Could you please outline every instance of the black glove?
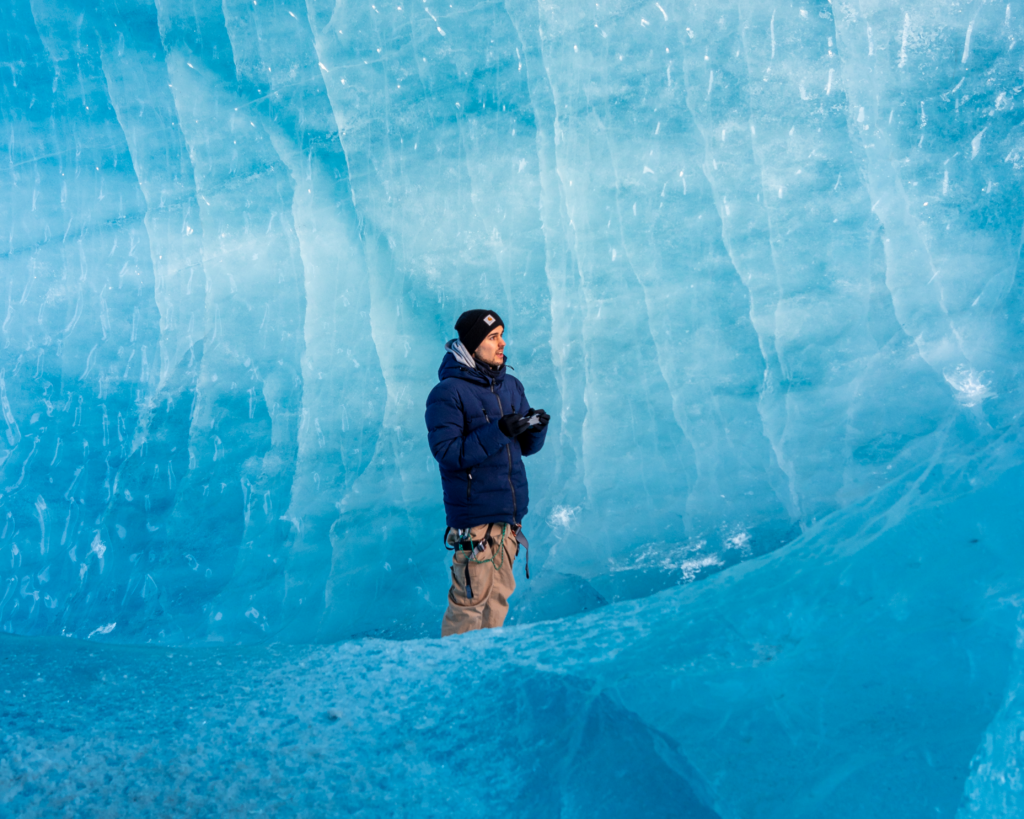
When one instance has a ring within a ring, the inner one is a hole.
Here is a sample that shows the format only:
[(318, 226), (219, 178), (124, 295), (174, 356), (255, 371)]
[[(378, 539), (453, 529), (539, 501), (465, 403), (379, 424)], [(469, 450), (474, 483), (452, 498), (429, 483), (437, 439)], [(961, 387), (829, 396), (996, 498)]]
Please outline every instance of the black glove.
[(529, 431), (538, 431), (544, 429), (548, 424), (550, 420), (550, 415), (546, 413), (544, 409), (534, 409), (530, 408), (527, 413), (526, 418), (530, 424)]
[(507, 437), (514, 438), (526, 431), (530, 429), (529, 421), (524, 417), (516, 413), (510, 413), (500, 418), (498, 422), (499, 428)]

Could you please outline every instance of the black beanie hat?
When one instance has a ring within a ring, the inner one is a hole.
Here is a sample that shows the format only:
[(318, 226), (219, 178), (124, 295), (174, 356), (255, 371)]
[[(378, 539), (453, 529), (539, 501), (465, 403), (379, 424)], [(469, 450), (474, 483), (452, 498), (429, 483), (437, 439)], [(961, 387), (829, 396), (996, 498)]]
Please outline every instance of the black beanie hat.
[(492, 310), (475, 309), (464, 312), (455, 323), (455, 328), (458, 333), (459, 339), (466, 348), (472, 354), (487, 335), (500, 326), (504, 326), (504, 322), (496, 312)]

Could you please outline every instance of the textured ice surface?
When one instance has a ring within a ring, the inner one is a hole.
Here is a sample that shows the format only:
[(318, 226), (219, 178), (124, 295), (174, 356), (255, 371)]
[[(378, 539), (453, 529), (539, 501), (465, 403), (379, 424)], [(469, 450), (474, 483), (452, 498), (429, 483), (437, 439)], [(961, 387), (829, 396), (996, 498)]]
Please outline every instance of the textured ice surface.
[[(129, 0), (10, 0), (0, 5), (0, 236), (0, 622), (5, 638), (0, 801), (47, 816), (78, 800), (135, 799), (121, 782), (146, 782), (137, 814), (230, 807), (301, 813), (307, 797), (289, 763), (335, 794), (339, 810), (443, 815), (485, 793), (476, 764), (514, 815), (678, 814), (697, 802), (724, 816), (1016, 816), (1024, 809), (1020, 533), (1024, 291), (1017, 277), (1024, 223), (1024, 5), (985, 2), (499, 3)], [(352, 637), (422, 638), (436, 633), (447, 587), (439, 477), (425, 440), (422, 411), (455, 316), (484, 303), (506, 318), (511, 363), (553, 425), (544, 451), (529, 462), (534, 580), (520, 583), (509, 622), (533, 625), (456, 641), (210, 653), (182, 643), (331, 642)], [(480, 732), (477, 704), (511, 713), (512, 735)], [(153, 647), (57, 646), (56, 635)]]
[(62, 815), (166, 815), (652, 817), (1014, 817), (1021, 815), (1019, 689), (1023, 667), (1018, 600), (1024, 578), (1022, 469), (1016, 466), (992, 485), (936, 504), (925, 487), (936, 475), (926, 469), (877, 498), (854, 505), (785, 548), (704, 580), (571, 618), (444, 640), (354, 641), (335, 646), (213, 649), (114, 646), (35, 638), (0, 639), (0, 804), (23, 818)]

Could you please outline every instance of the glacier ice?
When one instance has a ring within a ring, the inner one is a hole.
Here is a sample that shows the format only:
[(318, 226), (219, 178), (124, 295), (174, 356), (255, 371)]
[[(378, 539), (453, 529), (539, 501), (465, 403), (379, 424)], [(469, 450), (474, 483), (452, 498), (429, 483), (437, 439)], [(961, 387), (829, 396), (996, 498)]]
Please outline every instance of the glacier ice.
[(0, 637), (0, 718), (0, 797), (26, 817), (48, 817), (63, 809), (94, 816), (104, 809), (139, 817), (175, 815), (555, 816), (814, 817), (1019, 817), (1020, 693), (1024, 624), (1018, 611), (1024, 556), (1020, 548), (1024, 467), (1017, 465), (988, 486), (936, 503), (926, 469), (834, 515), (791, 544), (696, 583), (684, 584), (644, 599), (613, 603), (584, 615), (444, 640), (356, 640), (333, 645), (208, 648), (99, 645), (56, 638)]
[[(370, 639), (334, 647), (196, 655), (196, 663), (262, 663), (300, 679), (305, 656), (340, 666), (324, 687), (370, 698), (389, 684), (362, 671), (387, 657), (401, 666), (394, 716), (411, 733), (427, 692), (448, 700), (439, 657), (475, 663), (495, 696), (525, 697), (534, 678), (556, 707), (549, 736), (592, 737), (537, 793), (563, 794), (566, 816), (594, 812), (593, 793), (624, 800), (604, 771), (608, 731), (629, 736), (645, 769), (664, 773), (636, 806), (655, 813), (688, 798), (723, 816), (770, 815), (1015, 815), (1019, 808), (1020, 567), (1011, 545), (1019, 536), (1024, 295), (1017, 277), (1022, 241), (1024, 8), (989, 2), (650, 3), (358, 4), (347, 0), (130, 0), (96, 7), (67, 0), (11, 0), (3, 5), (1, 223), (8, 241), (0, 257), (0, 619), (6, 653), (63, 663), (50, 638), (172, 646), (283, 641), (296, 645), (378, 637), (413, 640), (396, 647)], [(530, 463), (533, 580), (520, 584), (509, 621), (525, 626), (438, 647), (436, 635), (447, 587), (439, 477), (426, 445), (421, 412), (455, 316), (483, 303), (506, 317), (510, 362), (553, 424), (546, 449)], [(27, 710), (8, 741), (21, 761), (69, 754), (31, 727)], [(142, 664), (158, 677), (158, 649), (106, 647), (96, 665)], [(85, 662), (81, 719), (103, 701), (102, 673)], [(448, 747), (429, 731), (422, 740), (422, 772)], [(523, 734), (543, 743), (545, 722), (522, 705)], [(545, 811), (504, 778), (509, 804)], [(350, 732), (323, 742), (356, 750), (371, 741)], [(45, 775), (13, 800), (48, 794)], [(410, 768), (402, 782), (425, 799), (425, 785)], [(280, 701), (315, 695), (293, 680)], [(367, 811), (389, 809), (368, 783)], [(422, 813), (447, 811), (439, 790)], [(453, 789), (476, 793), (453, 771)]]

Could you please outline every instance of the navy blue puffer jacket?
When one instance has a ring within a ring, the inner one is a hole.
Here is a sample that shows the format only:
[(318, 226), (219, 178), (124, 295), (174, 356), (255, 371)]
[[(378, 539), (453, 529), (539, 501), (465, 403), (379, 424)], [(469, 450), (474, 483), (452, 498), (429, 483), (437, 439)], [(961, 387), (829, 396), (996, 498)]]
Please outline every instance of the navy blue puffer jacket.
[(447, 521), (452, 528), (464, 528), (492, 522), (520, 523), (528, 510), (528, 485), (522, 457), (539, 451), (544, 443), (546, 428), (510, 439), (499, 428), (498, 421), (502, 416), (513, 412), (525, 415), (529, 407), (522, 384), (503, 367), (495, 369), (479, 364), (473, 369), (462, 364), (448, 351), (438, 372), (440, 382), (428, 396), (425, 417), (431, 451), (440, 465)]

